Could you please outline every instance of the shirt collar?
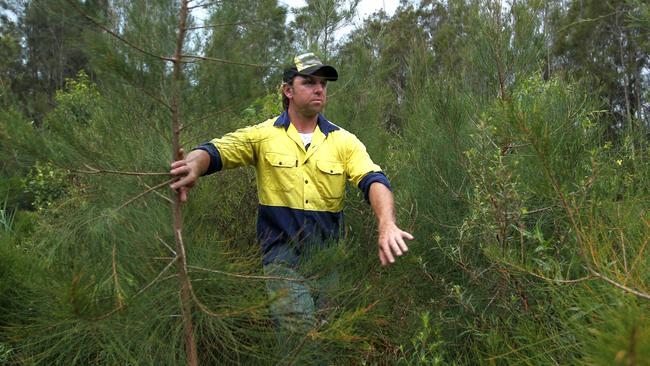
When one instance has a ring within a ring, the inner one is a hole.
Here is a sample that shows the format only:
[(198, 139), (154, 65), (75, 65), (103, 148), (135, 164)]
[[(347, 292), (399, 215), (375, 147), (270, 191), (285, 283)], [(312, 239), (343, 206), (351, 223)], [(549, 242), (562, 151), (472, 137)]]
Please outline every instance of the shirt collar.
[[(340, 128), (329, 121), (322, 115), (318, 113), (318, 118), (317, 122), (320, 130), (327, 137), (328, 133), (339, 129)], [(286, 109), (276, 120), (273, 125), (277, 127), (281, 126), (285, 128), (285, 130), (289, 128), (290, 122), (289, 115)]]

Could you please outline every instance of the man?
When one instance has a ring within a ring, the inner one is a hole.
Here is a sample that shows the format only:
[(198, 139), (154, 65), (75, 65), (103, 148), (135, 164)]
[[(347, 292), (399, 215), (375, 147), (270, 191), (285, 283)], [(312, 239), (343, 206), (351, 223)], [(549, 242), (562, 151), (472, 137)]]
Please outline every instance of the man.
[[(378, 221), (378, 256), (382, 265), (393, 263), (396, 256), (402, 256), (408, 249), (404, 239), (412, 240), (413, 236), (396, 226), (393, 198), (387, 178), (369, 157), (364, 146), (355, 136), (330, 122), (320, 114), (327, 102), (327, 81), (337, 81), (338, 73), (332, 66), (322, 64), (315, 55), (308, 53), (296, 57), (292, 66), (284, 72), (282, 91), (285, 111), (279, 116), (254, 126), (243, 128), (202, 145), (190, 152), (186, 158), (172, 164), (171, 174), (180, 177), (170, 188), (180, 191), (181, 201), (187, 200), (187, 193), (200, 176), (225, 169), (248, 165), (255, 166), (259, 201), (257, 237), (262, 249), (265, 273), (292, 278), (303, 278), (298, 267), (304, 256), (328, 242), (337, 242), (343, 221), (342, 211), (346, 180), (359, 187), (371, 205)], [(273, 294), (282, 289), (289, 293), (271, 309), (278, 321), (291, 328), (292, 316), (284, 317), (277, 314), (302, 314), (302, 327), (314, 325), (314, 303), (309, 287), (299, 280), (289, 283), (278, 281), (267, 286)]]

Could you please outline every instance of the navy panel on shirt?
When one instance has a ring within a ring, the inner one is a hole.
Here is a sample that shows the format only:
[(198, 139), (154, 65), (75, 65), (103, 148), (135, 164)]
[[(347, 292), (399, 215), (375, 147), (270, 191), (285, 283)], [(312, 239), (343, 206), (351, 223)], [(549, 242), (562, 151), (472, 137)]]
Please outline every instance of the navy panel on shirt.
[(314, 246), (323, 246), (326, 242), (338, 241), (343, 223), (343, 212), (335, 213), (294, 209), (286, 207), (259, 205), (257, 228), (257, 238), (262, 250), (264, 265), (275, 262), (283, 262), (294, 265), (300, 259), (300, 254)]

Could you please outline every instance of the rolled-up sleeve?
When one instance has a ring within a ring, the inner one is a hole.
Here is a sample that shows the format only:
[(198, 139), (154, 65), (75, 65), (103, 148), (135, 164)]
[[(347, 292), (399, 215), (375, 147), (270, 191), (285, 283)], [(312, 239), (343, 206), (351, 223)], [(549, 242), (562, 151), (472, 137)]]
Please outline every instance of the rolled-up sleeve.
[(388, 179), (382, 171), (380, 166), (374, 163), (370, 157), (364, 145), (351, 133), (346, 142), (347, 153), (346, 170), (349, 181), (356, 186), (363, 192), (365, 198), (369, 203), (369, 194), (370, 186), (374, 183), (380, 183), (391, 189), (390, 183)]
[(206, 142), (191, 150), (201, 150), (205, 151), (209, 154), (210, 158), (210, 163), (208, 168), (203, 175), (208, 175), (219, 171), (223, 169), (223, 165), (220, 154), (218, 150), (212, 142)]
[(358, 185), (359, 189), (363, 192), (365, 200), (369, 203), (369, 196), (370, 186), (374, 183), (380, 183), (387, 187), (388, 189), (392, 191), (390, 183), (388, 179), (383, 172), (371, 172), (364, 176)]

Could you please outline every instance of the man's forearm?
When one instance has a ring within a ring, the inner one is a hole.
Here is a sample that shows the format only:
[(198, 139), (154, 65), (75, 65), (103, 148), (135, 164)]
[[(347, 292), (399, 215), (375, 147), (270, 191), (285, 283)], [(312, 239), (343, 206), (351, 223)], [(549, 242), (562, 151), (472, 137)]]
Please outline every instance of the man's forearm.
[(393, 196), (391, 191), (381, 183), (376, 182), (371, 184), (369, 191), (369, 198), (371, 206), (377, 218), (378, 226), (378, 237), (379, 257), (382, 265), (387, 265), (394, 262), (396, 256), (400, 256), (408, 251), (408, 247), (403, 239), (413, 240), (413, 236), (409, 233), (401, 230), (396, 224), (396, 220), (395, 213)]
[(377, 182), (372, 184), (369, 189), (369, 201), (377, 219), (378, 226), (380, 227), (391, 224), (395, 225), (395, 218), (394, 201), (392, 193), (386, 186)]

